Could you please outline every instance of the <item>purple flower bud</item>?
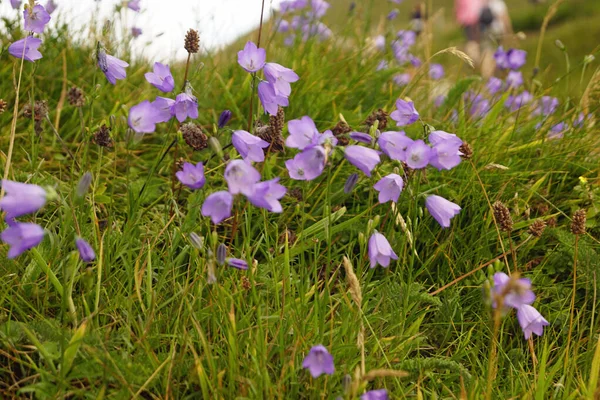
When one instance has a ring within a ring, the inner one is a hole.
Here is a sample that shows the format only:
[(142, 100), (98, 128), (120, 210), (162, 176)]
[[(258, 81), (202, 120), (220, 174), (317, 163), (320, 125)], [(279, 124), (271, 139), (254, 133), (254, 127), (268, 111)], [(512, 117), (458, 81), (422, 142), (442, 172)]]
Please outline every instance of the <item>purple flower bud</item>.
[(292, 159), (286, 161), (285, 164), (291, 178), (297, 180), (305, 180), (310, 181), (320, 176), (324, 169), (326, 160), (326, 150), (321, 146), (315, 146), (307, 149), (298, 154)]
[[(511, 278), (506, 274), (502, 272), (498, 272), (494, 274), (493, 279), (494, 284), (491, 291), (494, 298), (499, 295), (503, 296), (503, 306), (518, 309), (520, 306), (525, 304), (530, 305), (535, 301), (536, 297), (531, 288), (531, 283), (530, 279), (522, 278), (516, 280), (509, 285), (510, 290), (507, 290), (507, 286)], [(497, 306), (496, 301), (492, 305), (495, 309)]]
[(175, 82), (170, 70), (169, 66), (158, 62), (154, 63), (154, 70), (145, 74), (146, 80), (155, 87), (165, 93), (171, 92), (174, 88)]
[(43, 33), (45, 25), (49, 22), (51, 18), (45, 8), (41, 5), (36, 5), (32, 8), (26, 7), (24, 11), (24, 30), (36, 33)]
[(218, 224), (231, 216), (231, 211), (233, 203), (233, 197), (228, 191), (218, 191), (208, 196), (204, 202), (201, 210), (201, 214), (206, 217), (210, 216), (213, 223)]
[(266, 50), (262, 48), (258, 48), (253, 42), (249, 41), (245, 45), (244, 49), (238, 52), (238, 64), (246, 71), (251, 73), (256, 72), (263, 68), (265, 64), (266, 58)]
[(218, 265), (222, 266), (225, 262), (227, 253), (227, 248), (225, 244), (221, 243), (217, 248), (216, 255), (216, 260), (218, 264)]
[(2, 180), (2, 186), (6, 194), (0, 201), (0, 209), (6, 212), (5, 220), (9, 221), (21, 216), (37, 212), (46, 203), (47, 197), (46, 191), (40, 186), (32, 184), (28, 184), (6, 180)]
[(191, 163), (185, 162), (181, 171), (176, 172), (176, 176), (179, 181), (186, 186), (193, 190), (201, 189), (205, 184), (205, 180), (203, 164), (202, 162), (198, 162), (195, 166)]
[(411, 168), (414, 169), (418, 169), (425, 168), (428, 164), (433, 154), (432, 149), (422, 140), (416, 140), (411, 143), (407, 148), (405, 154), (406, 154), (404, 162)]
[(96, 257), (94, 250), (88, 242), (81, 238), (77, 238), (76, 241), (76, 246), (78, 250), (81, 260), (87, 263), (93, 261)]
[(0, 235), (1, 240), (10, 246), (7, 256), (10, 260), (18, 256), (24, 252), (38, 245), (42, 240), (44, 236), (44, 231), (42, 227), (33, 223), (28, 223), (12, 222), (7, 229), (3, 231)]
[(415, 108), (413, 101), (406, 101), (401, 99), (397, 99), (396, 104), (397, 110), (393, 111), (390, 115), (391, 118), (396, 121), (398, 126), (404, 126), (409, 125), (413, 123), (418, 120), (419, 114)]
[(77, 197), (84, 197), (88, 190), (91, 184), (93, 178), (91, 172), (88, 171), (83, 175), (78, 183), (77, 187), (76, 192)]
[(242, 160), (231, 160), (228, 164), (225, 170), (224, 176), (229, 188), (229, 192), (233, 195), (241, 193), (247, 196), (252, 196), (254, 184), (261, 180), (260, 173), (250, 164)]
[(370, 262), (370, 268), (374, 268), (378, 264), (384, 267), (388, 267), (391, 259), (397, 260), (398, 257), (391, 247), (387, 239), (381, 234), (375, 231), (370, 238), (368, 244), (368, 250)]
[(243, 270), (247, 270), (248, 269), (248, 265), (246, 261), (241, 259), (233, 258), (229, 258), (226, 260), (228, 265), (237, 269)]
[(255, 136), (244, 130), (238, 130), (233, 133), (231, 141), (233, 145), (245, 161), (261, 162), (264, 161), (264, 153), (263, 149), (269, 147), (269, 143), (256, 136)]
[(41, 39), (30, 36), (19, 40), (11, 44), (8, 49), (9, 53), (14, 57), (19, 59), (23, 59), (27, 61), (33, 62), (37, 60), (42, 58), (42, 54), (38, 50), (39, 46), (43, 43)]
[(408, 137), (407, 137), (403, 131), (398, 132), (392, 131), (388, 131), (381, 134), (378, 139), (378, 144), (382, 151), (389, 157), (394, 160), (401, 161), (405, 161), (406, 157), (406, 150), (414, 141)]
[(302, 365), (303, 369), (308, 369), (312, 377), (316, 378), (323, 374), (332, 375), (335, 370), (333, 357), (323, 345), (316, 345), (311, 348), (308, 354), (304, 359)]
[(117, 80), (126, 79), (126, 72), (125, 68), (129, 66), (128, 63), (113, 56), (106, 54), (105, 49), (99, 48), (97, 52), (97, 61), (98, 65), (101, 70), (105, 75), (107, 79), (111, 84), (115, 85)]
[(128, 124), (131, 129), (138, 133), (153, 133), (156, 129), (157, 111), (155, 106), (147, 100), (145, 100), (129, 109)]
[(390, 20), (392, 20), (396, 18), (398, 15), (400, 10), (394, 9), (387, 15), (387, 19)]
[(347, 160), (353, 165), (362, 171), (366, 175), (370, 177), (371, 176), (371, 172), (380, 161), (379, 151), (374, 150), (366, 147), (354, 145), (346, 147), (344, 155)]
[(349, 135), (353, 140), (367, 144), (371, 144), (373, 141), (373, 139), (369, 134), (361, 132), (351, 132)]
[(450, 226), (450, 220), (456, 215), (460, 212), (461, 208), (456, 204), (447, 200), (440, 196), (432, 195), (427, 197), (425, 202), (427, 208), (429, 212), (436, 220), (442, 227), (447, 228)]
[(199, 250), (203, 249), (204, 245), (204, 238), (195, 233), (196, 232), (191, 232), (189, 235), (190, 242), (191, 242), (193, 246)]
[(359, 398), (362, 400), (388, 400), (388, 393), (386, 389), (379, 389), (375, 390), (372, 390), (365, 393)]
[(344, 186), (344, 193), (348, 194), (348, 193), (352, 192), (352, 191), (356, 185), (357, 182), (359, 177), (357, 173), (353, 173), (348, 177)]
[(21, 5), (21, 0), (10, 0), (11, 5), (13, 9), (19, 9)]
[(389, 174), (381, 179), (374, 185), (374, 189), (378, 191), (379, 193), (378, 199), (380, 203), (384, 203), (390, 201), (397, 203), (399, 196), (403, 189), (403, 180), (399, 175), (395, 174)]
[(543, 333), (543, 327), (549, 325), (549, 322), (533, 307), (531, 305), (523, 304), (517, 310), (517, 318), (520, 325), (524, 333), (524, 336), (527, 341), (531, 336), (533, 332), (540, 337)]
[(225, 127), (231, 119), (232, 117), (232, 112), (229, 110), (224, 110), (220, 115), (218, 121), (218, 128), (221, 129)]
[(287, 190), (283, 185), (279, 184), (279, 178), (274, 178), (274, 179), (267, 181), (257, 183), (254, 185), (252, 194), (247, 198), (254, 206), (265, 209), (271, 212), (278, 213), (282, 213), (282, 207), (279, 200), (286, 194)]

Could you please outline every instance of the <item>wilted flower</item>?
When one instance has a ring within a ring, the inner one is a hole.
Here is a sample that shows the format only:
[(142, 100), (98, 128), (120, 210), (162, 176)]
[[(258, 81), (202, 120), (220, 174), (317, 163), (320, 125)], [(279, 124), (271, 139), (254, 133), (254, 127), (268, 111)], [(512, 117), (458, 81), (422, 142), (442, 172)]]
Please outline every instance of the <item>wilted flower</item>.
[(131, 129), (138, 133), (153, 133), (156, 129), (157, 115), (157, 111), (154, 105), (147, 100), (144, 101), (130, 108), (128, 118), (128, 124)]
[(344, 154), (345, 158), (353, 165), (362, 171), (366, 175), (370, 177), (371, 176), (371, 172), (380, 161), (379, 152), (373, 149), (368, 148), (362, 146), (352, 145), (346, 147)]
[(447, 228), (450, 226), (450, 220), (456, 215), (460, 212), (461, 208), (456, 204), (447, 200), (440, 196), (435, 195), (431, 195), (426, 198), (425, 204), (429, 212), (436, 220), (442, 227)]
[(247, 198), (255, 207), (263, 208), (271, 212), (279, 213), (282, 212), (282, 207), (279, 201), (286, 193), (287, 189), (283, 185), (279, 184), (279, 177), (271, 180), (257, 183), (254, 185), (252, 194)]
[(129, 0), (127, 4), (127, 7), (132, 10), (138, 12), (140, 11), (141, 7), (140, 2), (141, 4), (141, 0)]
[(316, 345), (311, 348), (308, 355), (304, 359), (302, 365), (303, 368), (308, 369), (312, 377), (316, 378), (325, 373), (325, 374), (332, 375), (335, 370), (333, 357), (323, 345)]
[(401, 161), (406, 161), (406, 150), (414, 141), (410, 138), (402, 131), (398, 132), (394, 131), (388, 131), (381, 134), (378, 139), (378, 144), (382, 151), (389, 157), (394, 160)]
[(413, 101), (406, 101), (401, 99), (397, 99), (396, 104), (397, 110), (393, 111), (390, 115), (391, 118), (396, 121), (398, 126), (404, 126), (409, 125), (413, 123), (418, 120), (419, 114), (415, 108)]
[(198, 119), (198, 105), (196, 97), (190, 94), (186, 93), (181, 93), (176, 96), (175, 103), (171, 107), (171, 114), (175, 115), (175, 116), (179, 122), (185, 121), (188, 117), (192, 119)]
[(378, 264), (384, 267), (388, 267), (391, 259), (397, 260), (398, 257), (391, 247), (388, 241), (381, 233), (375, 232), (370, 238), (368, 244), (368, 250), (370, 262), (370, 268), (374, 268)]
[(242, 160), (231, 160), (228, 164), (225, 170), (224, 176), (229, 188), (229, 192), (233, 195), (241, 193), (247, 196), (252, 196), (254, 184), (260, 181), (260, 173), (251, 165), (247, 162)]
[(226, 261), (228, 265), (237, 269), (246, 270), (248, 269), (248, 265), (246, 261), (241, 259), (233, 258), (228, 258)]
[(362, 400), (388, 400), (388, 393), (386, 389), (379, 389), (375, 390), (372, 390), (365, 393), (359, 398)]
[(217, 224), (230, 217), (233, 203), (233, 197), (228, 191), (219, 191), (214, 193), (213, 193), (206, 198), (201, 209), (201, 214), (206, 217), (210, 216), (213, 223)]
[(43, 6), (38, 4), (38, 5), (33, 6), (33, 8), (26, 7), (24, 11), (24, 30), (36, 33), (43, 33), (45, 26), (50, 20), (51, 18), (49, 14)]
[(165, 93), (171, 92), (174, 88), (175, 84), (174, 79), (171, 73), (169, 66), (158, 62), (154, 63), (154, 72), (149, 72), (145, 74), (145, 79), (155, 87)]
[(238, 130), (233, 133), (231, 141), (233, 145), (245, 161), (261, 162), (264, 161), (264, 153), (263, 149), (269, 147), (269, 143), (256, 136), (255, 136), (244, 130)]
[(520, 325), (524, 333), (524, 336), (527, 341), (531, 336), (533, 332), (540, 337), (543, 333), (543, 327), (549, 325), (548, 321), (533, 307), (527, 304), (522, 304), (517, 310), (517, 318)]
[(324, 169), (326, 160), (326, 150), (321, 146), (315, 146), (307, 149), (298, 154), (292, 159), (286, 161), (285, 164), (291, 178), (297, 180), (305, 180), (310, 181), (320, 176)]
[(77, 237), (75, 243), (76, 241), (76, 246), (78, 250), (81, 260), (88, 263), (94, 260), (96, 256), (94, 251), (90, 244), (85, 240), (79, 237)]
[(179, 181), (191, 189), (196, 190), (201, 188), (205, 185), (205, 180), (203, 164), (202, 162), (198, 162), (195, 166), (191, 163), (185, 162), (181, 171), (176, 172), (176, 176)]
[(220, 115), (218, 121), (218, 128), (220, 129), (226, 126), (231, 119), (232, 115), (232, 112), (229, 110), (224, 110)]
[(404, 162), (411, 168), (414, 169), (418, 169), (425, 168), (428, 164), (434, 153), (432, 149), (422, 140), (414, 140), (406, 149)]
[(268, 82), (270, 82), (275, 90), (275, 94), (278, 96), (288, 97), (291, 93), (291, 85), (289, 84), (299, 80), (299, 76), (292, 70), (275, 63), (266, 63), (264, 66), (264, 74)]
[(265, 111), (271, 115), (277, 115), (278, 110), (279, 106), (286, 107), (290, 104), (287, 97), (279, 95), (277, 95), (274, 87), (272, 83), (265, 81), (261, 81), (258, 85), (258, 95), (262, 105)]
[(444, 69), (442, 65), (440, 64), (435, 64), (435, 63), (430, 65), (429, 74), (430, 78), (435, 79), (433, 80), (438, 80), (444, 77)]
[(238, 52), (238, 62), (241, 67), (248, 72), (252, 73), (258, 71), (264, 67), (266, 59), (266, 50), (262, 48), (258, 48), (253, 42), (249, 41), (245, 45), (244, 49)]
[(379, 193), (378, 199), (380, 203), (384, 203), (388, 201), (397, 202), (401, 192), (403, 188), (404, 183), (402, 179), (399, 175), (395, 174), (389, 174), (381, 179), (374, 185), (374, 189), (378, 191)]
[(125, 68), (129, 66), (128, 63), (113, 56), (107, 54), (105, 50), (99, 46), (97, 53), (97, 62), (99, 67), (105, 75), (107, 79), (111, 84), (115, 85), (117, 80), (126, 79), (126, 73)]
[(2, 186), (6, 194), (0, 201), (0, 209), (6, 212), (5, 220), (9, 221), (20, 216), (36, 212), (43, 207), (47, 199), (47, 192), (41, 187), (34, 184), (28, 184), (6, 180), (2, 180)]
[(11, 44), (8, 49), (9, 53), (14, 57), (32, 62), (42, 58), (42, 54), (38, 50), (39, 46), (41, 45), (42, 41), (41, 39), (30, 36), (26, 38), (21, 39)]
[(8, 228), (1, 233), (0, 237), (2, 241), (10, 246), (7, 256), (10, 260), (18, 256), (24, 252), (38, 245), (42, 240), (44, 236), (44, 231), (42, 227), (33, 223), (29, 223), (11, 222)]

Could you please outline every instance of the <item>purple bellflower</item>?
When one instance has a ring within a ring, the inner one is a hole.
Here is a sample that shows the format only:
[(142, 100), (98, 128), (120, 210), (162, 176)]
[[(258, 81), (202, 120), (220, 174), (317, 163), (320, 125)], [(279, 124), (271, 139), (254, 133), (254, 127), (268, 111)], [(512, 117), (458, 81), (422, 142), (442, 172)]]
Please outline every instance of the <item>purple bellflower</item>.
[(127, 7), (132, 10), (138, 12), (140, 11), (141, 7), (140, 2), (141, 4), (141, 0), (129, 0), (127, 4)]
[(176, 172), (176, 176), (179, 181), (186, 186), (193, 190), (201, 189), (205, 184), (205, 180), (203, 164), (202, 162), (198, 162), (195, 166), (191, 163), (185, 162), (181, 171)]
[(125, 79), (126, 75), (125, 68), (129, 66), (128, 63), (113, 56), (107, 54), (105, 50), (101, 48), (97, 52), (97, 61), (98, 65), (102, 71), (105, 75), (107, 79), (111, 84), (115, 85), (117, 80)]
[(156, 130), (157, 114), (157, 109), (152, 103), (146, 100), (130, 108), (128, 118), (128, 124), (131, 129), (138, 133), (152, 133)]
[(543, 96), (540, 100), (538, 107), (534, 110), (532, 114), (535, 115), (549, 116), (553, 114), (558, 107), (559, 103), (558, 99), (550, 96)]
[(399, 98), (396, 102), (397, 109), (390, 114), (390, 117), (395, 120), (398, 126), (404, 126), (409, 125), (413, 123), (418, 120), (419, 114), (415, 108), (413, 101), (406, 101)]
[(506, 79), (506, 83), (509, 89), (510, 88), (516, 88), (520, 87), (523, 83), (523, 77), (521, 72), (519, 71), (510, 71), (507, 76)]
[(415, 169), (421, 169), (426, 167), (430, 161), (433, 154), (433, 150), (422, 140), (415, 140), (407, 147), (406, 151), (405, 162), (410, 168)]
[(429, 162), (431, 165), (439, 170), (449, 170), (457, 166), (461, 161), (461, 153), (459, 150), (460, 144), (458, 144), (454, 141), (450, 140), (444, 140), (434, 145), (431, 151), (431, 155)]
[(344, 154), (345, 158), (353, 165), (362, 171), (366, 175), (370, 177), (371, 176), (371, 172), (376, 166), (381, 161), (380, 158), (379, 152), (373, 149), (361, 146), (355, 145), (351, 145), (346, 147)]
[(235, 258), (227, 258), (226, 261), (228, 265), (234, 268), (242, 270), (246, 270), (248, 269), (248, 265), (246, 261), (241, 259)]
[(295, 180), (305, 180), (310, 181), (320, 176), (324, 169), (326, 161), (326, 150), (321, 146), (313, 146), (297, 154), (293, 159), (286, 160), (285, 164), (291, 178)]
[(177, 95), (174, 103), (171, 108), (171, 114), (175, 115), (175, 116), (179, 122), (184, 122), (188, 117), (192, 119), (198, 119), (198, 105), (196, 97), (186, 92)]
[(507, 69), (508, 67), (507, 53), (504, 50), (502, 46), (499, 46), (497, 50), (496, 50), (494, 54), (494, 58), (496, 62), (497, 67), (501, 69)]
[(308, 369), (312, 377), (316, 378), (323, 374), (332, 375), (335, 370), (333, 357), (323, 345), (316, 345), (311, 348), (308, 355), (304, 359), (302, 365), (303, 369)]
[(253, 194), (254, 184), (260, 181), (260, 172), (253, 167), (250, 163), (242, 160), (231, 160), (228, 164), (225, 170), (224, 176), (229, 188), (229, 192), (233, 195), (240, 193), (250, 197)]
[(37, 185), (17, 182), (6, 180), (2, 180), (2, 186), (6, 194), (0, 201), (0, 209), (6, 212), (5, 220), (9, 221), (21, 216), (37, 212), (41, 208), (45, 205), (47, 198), (47, 193), (43, 188)]
[(225, 127), (231, 119), (232, 117), (232, 112), (229, 110), (224, 110), (220, 115), (218, 121), (218, 128), (221, 129)]
[(349, 135), (351, 139), (360, 142), (370, 145), (373, 141), (373, 139), (368, 133), (358, 132), (351, 132)]
[(47, 13), (51, 14), (56, 10), (57, 6), (57, 5), (54, 0), (48, 0), (45, 6)]
[(141, 28), (137, 27), (132, 27), (131, 30), (132, 37), (135, 38), (139, 37), (143, 32)]
[(496, 272), (493, 277), (493, 283), (492, 293), (494, 301), (492, 306), (496, 309), (497, 305), (494, 296), (503, 296), (503, 306), (517, 309), (524, 304), (530, 305), (535, 301), (536, 297), (531, 288), (531, 279), (523, 278), (518, 279), (513, 282), (510, 282), (510, 277), (506, 274), (502, 272)]
[(441, 64), (437, 64), (433, 63), (435, 64), (431, 64), (429, 70), (429, 74), (430, 78), (434, 80), (438, 80), (444, 77), (444, 69), (442, 65)]
[(517, 310), (517, 318), (520, 325), (523, 331), (525, 339), (528, 340), (531, 336), (533, 332), (540, 337), (543, 333), (543, 327), (549, 325), (549, 323), (533, 306), (526, 304), (522, 304)]
[(238, 52), (238, 63), (242, 68), (248, 72), (253, 73), (258, 71), (264, 67), (266, 59), (266, 50), (262, 48), (258, 48), (253, 42), (249, 41), (245, 45), (244, 49)]
[(491, 76), (493, 77), (490, 77), (486, 85), (487, 88), (490, 94), (495, 94), (501, 90), (503, 86), (503, 81), (499, 78), (495, 77)]
[(14, 9), (19, 9), (21, 5), (21, 0), (10, 0), (11, 6)]
[(461, 207), (454, 203), (449, 201), (444, 198), (440, 196), (435, 195), (431, 195), (426, 198), (425, 204), (429, 212), (436, 220), (442, 227), (447, 228), (450, 226), (450, 220), (461, 211)]
[(405, 86), (409, 84), (411, 80), (411, 77), (409, 73), (400, 73), (402, 74), (398, 74), (394, 75), (393, 80), (395, 84), (401, 87)]
[(379, 193), (378, 199), (380, 203), (384, 203), (390, 201), (396, 203), (403, 189), (404, 184), (402, 178), (398, 175), (393, 173), (384, 177), (380, 180), (374, 185), (374, 189), (378, 191)]
[(165, 93), (171, 92), (174, 88), (175, 84), (174, 79), (171, 73), (169, 66), (158, 62), (154, 63), (154, 71), (146, 73), (145, 76), (146, 80), (155, 87)]
[(244, 130), (236, 130), (232, 136), (232, 143), (243, 159), (247, 161), (260, 162), (264, 161), (264, 153), (263, 149), (269, 147), (269, 143), (256, 136), (255, 136)]
[(290, 135), (286, 139), (286, 147), (295, 148), (302, 150), (317, 145), (319, 142), (319, 133), (313, 120), (309, 116), (305, 116), (299, 119), (288, 121), (288, 130)]
[(509, 108), (512, 111), (516, 111), (533, 100), (533, 96), (527, 91), (523, 91), (521, 94), (514, 96), (509, 96), (505, 102), (505, 107)]
[(8, 225), (10, 226), (0, 234), (0, 237), (2, 241), (10, 246), (7, 256), (10, 260), (20, 255), (26, 251), (38, 245), (42, 240), (44, 236), (44, 231), (42, 227), (33, 223), (26, 223), (14, 222)]
[(401, 161), (406, 161), (406, 150), (413, 142), (412, 138), (407, 137), (403, 131), (398, 132), (394, 131), (388, 131), (381, 134), (378, 139), (378, 144), (382, 151), (389, 157), (394, 160)]
[(347, 179), (344, 186), (344, 193), (347, 194), (351, 192), (355, 187), (358, 181), (359, 177), (360, 176), (356, 173), (352, 173)]
[(249, 200), (254, 206), (265, 209), (271, 212), (278, 213), (282, 213), (282, 207), (279, 201), (285, 194), (287, 190), (284, 186), (278, 183), (279, 177), (271, 180), (257, 183), (254, 186), (252, 194), (248, 198)]
[(289, 84), (299, 80), (299, 76), (292, 70), (275, 63), (266, 63), (264, 66), (264, 74), (267, 79), (273, 86), (275, 90), (275, 94), (279, 96), (288, 97), (291, 93), (291, 85)]
[(24, 30), (36, 33), (43, 33), (45, 26), (51, 19), (50, 15), (42, 5), (35, 5), (33, 8), (25, 7), (24, 14)]
[(559, 122), (551, 127), (551, 128), (547, 135), (548, 139), (560, 139), (564, 137), (564, 132), (568, 129), (568, 125), (567, 124), (563, 122)]
[(388, 267), (390, 262), (393, 259), (397, 261), (398, 257), (391, 247), (387, 239), (381, 234), (376, 232), (371, 235), (368, 244), (368, 250), (370, 262), (370, 268), (374, 268), (378, 264), (384, 267)]
[(312, 9), (312, 11), (308, 13), (312, 17), (316, 19), (319, 19), (323, 17), (327, 11), (329, 9), (330, 5), (327, 1), (321, 0), (311, 0), (310, 4)]
[(271, 82), (263, 81), (258, 84), (258, 95), (262, 105), (265, 111), (271, 115), (276, 115), (278, 111), (278, 106), (286, 107), (289, 105), (289, 101), (287, 97), (276, 94), (275, 86)]
[(442, 142), (449, 141), (456, 143), (457, 147), (463, 144), (463, 142), (457, 135), (446, 132), (441, 130), (437, 130), (431, 132), (428, 138), (429, 141), (432, 145), (436, 145)]
[(156, 123), (164, 122), (168, 122), (173, 116), (172, 111), (175, 104), (175, 100), (168, 98), (157, 96), (155, 100), (151, 103), (154, 108), (155, 112), (155, 119), (154, 117)]
[(382, 35), (377, 35), (373, 40), (373, 44), (377, 50), (378, 49), (380, 51), (384, 51), (385, 49), (385, 43), (386, 45), (385, 37)]
[(217, 224), (230, 217), (233, 203), (233, 197), (228, 191), (219, 191), (214, 193), (213, 193), (206, 198), (201, 209), (201, 214), (206, 217), (210, 217), (214, 225)]
[(505, 56), (506, 58), (506, 63), (507, 67), (513, 70), (517, 70), (521, 68), (521, 67), (525, 65), (526, 61), (527, 52), (525, 50), (515, 49), (509, 49)]
[(372, 390), (365, 393), (359, 398), (362, 400), (388, 400), (388, 393), (386, 389), (379, 389), (375, 390)]
[(78, 237), (75, 241), (77, 249), (79, 253), (81, 260), (87, 263), (92, 262), (96, 257), (94, 250), (88, 242), (82, 238)]
[(9, 46), (8, 50), (11, 55), (16, 58), (21, 59), (32, 62), (42, 58), (42, 54), (38, 50), (39, 46), (43, 43), (41, 39), (30, 36), (29, 37), (16, 41)]
[(398, 9), (394, 9), (387, 15), (387, 19), (390, 20), (392, 20), (396, 18), (399, 14), (399, 10)]

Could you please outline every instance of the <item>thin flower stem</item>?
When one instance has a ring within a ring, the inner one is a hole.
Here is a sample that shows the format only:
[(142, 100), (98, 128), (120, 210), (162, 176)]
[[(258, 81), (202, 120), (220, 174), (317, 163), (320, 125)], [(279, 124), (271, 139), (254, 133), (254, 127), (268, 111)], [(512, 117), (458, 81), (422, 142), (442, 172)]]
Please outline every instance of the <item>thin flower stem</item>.
[[(250, 95), (250, 111), (249, 115), (247, 131), (252, 133), (253, 113), (254, 87), (256, 87), (255, 83), (256, 77), (256, 73), (253, 73), (252, 76), (252, 85), (251, 83), (252, 89)], [(261, 12), (259, 28), (258, 32), (257, 45), (258, 49), (260, 46), (261, 36), (262, 32), (265, 1), (266, 0), (262, 0)]]
[(575, 306), (575, 300), (577, 277), (577, 269), (578, 247), (579, 235), (575, 235), (574, 257), (573, 266), (573, 273), (572, 292), (570, 306), (570, 310), (569, 327), (566, 347), (565, 352), (564, 371), (567, 372), (570, 358), (569, 355), (569, 351), (571, 343), (574, 320)]
[(58, 139), (64, 149), (80, 171), (81, 171), (81, 166), (62, 138), (61, 137), (57, 130), (54, 126), (48, 115), (46, 115), (46, 119), (50, 126), (57, 139)]
[(494, 309), (493, 320), (494, 323), (493, 328), (493, 332), (490, 345), (490, 351), (488, 363), (488, 367), (487, 386), (485, 400), (492, 400), (492, 393), (493, 383), (495, 379), (496, 374), (497, 360), (497, 346), (498, 336), (500, 328), (501, 318), (501, 312), (503, 304), (503, 296), (497, 296), (496, 302), (498, 306)]

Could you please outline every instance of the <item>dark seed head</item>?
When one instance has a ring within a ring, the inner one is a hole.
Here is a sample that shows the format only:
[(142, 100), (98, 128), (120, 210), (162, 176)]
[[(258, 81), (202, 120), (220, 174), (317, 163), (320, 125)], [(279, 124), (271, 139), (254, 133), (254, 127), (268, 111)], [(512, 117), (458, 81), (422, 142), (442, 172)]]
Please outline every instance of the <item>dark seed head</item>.
[(529, 226), (528, 233), (535, 237), (541, 237), (546, 227), (546, 223), (542, 220), (535, 220), (533, 224)]
[(36, 121), (41, 121), (48, 115), (48, 110), (47, 101), (43, 100), (39, 100), (34, 102), (33, 109), (31, 103), (26, 103), (23, 109), (23, 114), (25, 118), (32, 118)]
[(495, 218), (497, 223), (500, 230), (507, 232), (511, 232), (513, 227), (513, 221), (508, 208), (500, 201), (496, 201), (492, 206)]
[(0, 114), (4, 113), (6, 111), (7, 107), (8, 106), (6, 101), (2, 99), (0, 99)]
[(471, 158), (473, 154), (473, 150), (470, 144), (463, 142), (463, 143), (459, 148), (459, 150), (461, 154), (461, 158), (465, 159), (469, 159)]
[(191, 29), (189, 29), (185, 37), (184, 47), (186, 51), (191, 54), (196, 54), (199, 50), (199, 36), (198, 31)]
[(580, 209), (574, 213), (571, 225), (571, 232), (575, 235), (582, 235), (586, 233), (586, 210)]
[(79, 88), (75, 86), (74, 86), (69, 89), (69, 90), (67, 94), (68, 101), (70, 105), (77, 107), (82, 107), (85, 103), (85, 97), (83, 91)]
[(183, 137), (186, 142), (193, 150), (198, 151), (203, 149), (208, 146), (208, 137), (204, 134), (199, 126), (195, 124), (190, 122), (182, 125), (180, 129)]
[(103, 124), (95, 133), (93, 137), (93, 142), (99, 146), (109, 148), (113, 146), (113, 141), (110, 134), (110, 128)]
[(374, 125), (375, 121), (378, 121), (378, 129), (382, 131), (386, 129), (388, 121), (388, 116), (387, 112), (382, 109), (378, 109), (378, 110), (373, 112), (365, 121), (366, 126), (369, 128)]

